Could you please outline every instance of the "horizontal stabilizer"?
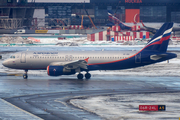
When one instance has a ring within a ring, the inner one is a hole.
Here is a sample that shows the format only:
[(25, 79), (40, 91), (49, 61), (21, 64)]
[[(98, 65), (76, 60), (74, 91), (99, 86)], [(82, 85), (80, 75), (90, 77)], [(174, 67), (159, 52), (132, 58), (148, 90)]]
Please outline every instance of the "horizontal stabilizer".
[(157, 55), (151, 55), (150, 58), (152, 60), (158, 60), (162, 58), (167, 56), (167, 54), (161, 54)]

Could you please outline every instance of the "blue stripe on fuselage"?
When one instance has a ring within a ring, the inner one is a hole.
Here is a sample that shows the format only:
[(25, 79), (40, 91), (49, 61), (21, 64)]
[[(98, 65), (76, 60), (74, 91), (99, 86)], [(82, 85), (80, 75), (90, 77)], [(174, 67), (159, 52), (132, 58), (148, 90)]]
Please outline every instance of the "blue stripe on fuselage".
[[(177, 55), (172, 53), (159, 53), (155, 52), (151, 53), (147, 52), (143, 52), (142, 54), (141, 52), (141, 56), (142, 56), (139, 63), (134, 62), (137, 60), (135, 60), (136, 56), (134, 56), (130, 58), (120, 61), (106, 64), (102, 64), (90, 65), (88, 67), (88, 71), (97, 70), (119, 70), (123, 69), (134, 68), (146, 65), (152, 64), (163, 61), (177, 57)], [(156, 60), (152, 60), (150, 59), (150, 55), (151, 55), (155, 54), (153, 55), (163, 54), (167, 54), (167, 56), (155, 61)]]

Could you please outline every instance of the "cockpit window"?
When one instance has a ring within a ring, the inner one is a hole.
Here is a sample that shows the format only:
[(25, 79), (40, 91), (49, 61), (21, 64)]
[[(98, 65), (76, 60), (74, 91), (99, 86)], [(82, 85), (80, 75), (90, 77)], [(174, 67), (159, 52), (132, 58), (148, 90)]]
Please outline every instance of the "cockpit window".
[(15, 58), (15, 56), (10, 56), (10, 58)]

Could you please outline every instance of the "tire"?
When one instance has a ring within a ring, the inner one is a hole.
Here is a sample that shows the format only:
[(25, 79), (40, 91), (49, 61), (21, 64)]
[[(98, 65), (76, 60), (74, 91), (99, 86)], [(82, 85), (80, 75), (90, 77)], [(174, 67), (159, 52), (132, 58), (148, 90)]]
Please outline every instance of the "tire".
[(77, 77), (79, 79), (83, 79), (83, 74), (78, 74)]
[(23, 74), (23, 78), (26, 79), (28, 78), (28, 75), (27, 74)]
[(86, 79), (90, 79), (91, 78), (91, 74), (90, 73), (86, 73), (85, 76)]

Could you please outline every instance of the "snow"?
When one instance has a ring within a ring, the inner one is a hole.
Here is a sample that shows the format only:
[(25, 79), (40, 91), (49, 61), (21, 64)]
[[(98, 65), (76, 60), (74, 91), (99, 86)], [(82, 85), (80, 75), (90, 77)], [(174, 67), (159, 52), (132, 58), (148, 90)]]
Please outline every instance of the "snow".
[[(40, 43), (39, 45), (43, 45), (47, 44), (47, 45), (51, 44), (65, 46), (69, 46), (69, 44), (72, 46), (71, 42), (72, 43), (74, 43), (73, 46), (95, 46), (99, 45), (106, 46), (112, 45), (113, 46), (117, 46), (122, 45), (127, 46), (142, 45), (144, 46), (147, 42), (147, 40), (142, 40), (144, 41), (139, 40), (133, 41), (127, 41), (119, 43), (111, 41), (89, 41), (88, 42), (87, 37), (76, 36), (78, 35), (74, 34), (75, 35), (67, 34), (69, 35), (64, 34), (59, 38), (63, 38), (62, 40), (58, 40), (58, 37), (53, 36), (43, 37), (34, 36), (30, 36), (27, 38), (18, 36), (16, 37), (8, 36), (0, 38), (0, 43), (7, 44), (11, 44), (19, 46), (23, 45), (26, 46), (30, 44), (31, 45), (35, 44)], [(170, 43), (175, 45), (172, 46), (179, 46), (180, 44), (179, 44), (180, 42), (174, 41)], [(64, 43), (68, 43), (68, 44), (64, 44)]]
[[(96, 114), (100, 116), (105, 119), (112, 120), (137, 120), (142, 119), (142, 120), (146, 119), (150, 120), (165, 119), (178, 119), (180, 116), (179, 117), (180, 110), (180, 106), (179, 101), (180, 103), (180, 98), (179, 93), (153, 93), (151, 94), (128, 94), (116, 95), (106, 96), (90, 97), (86, 99), (74, 99), (70, 100), (70, 103), (77, 107)], [(166, 105), (166, 111), (160, 112), (143, 112), (139, 111), (139, 105)]]

